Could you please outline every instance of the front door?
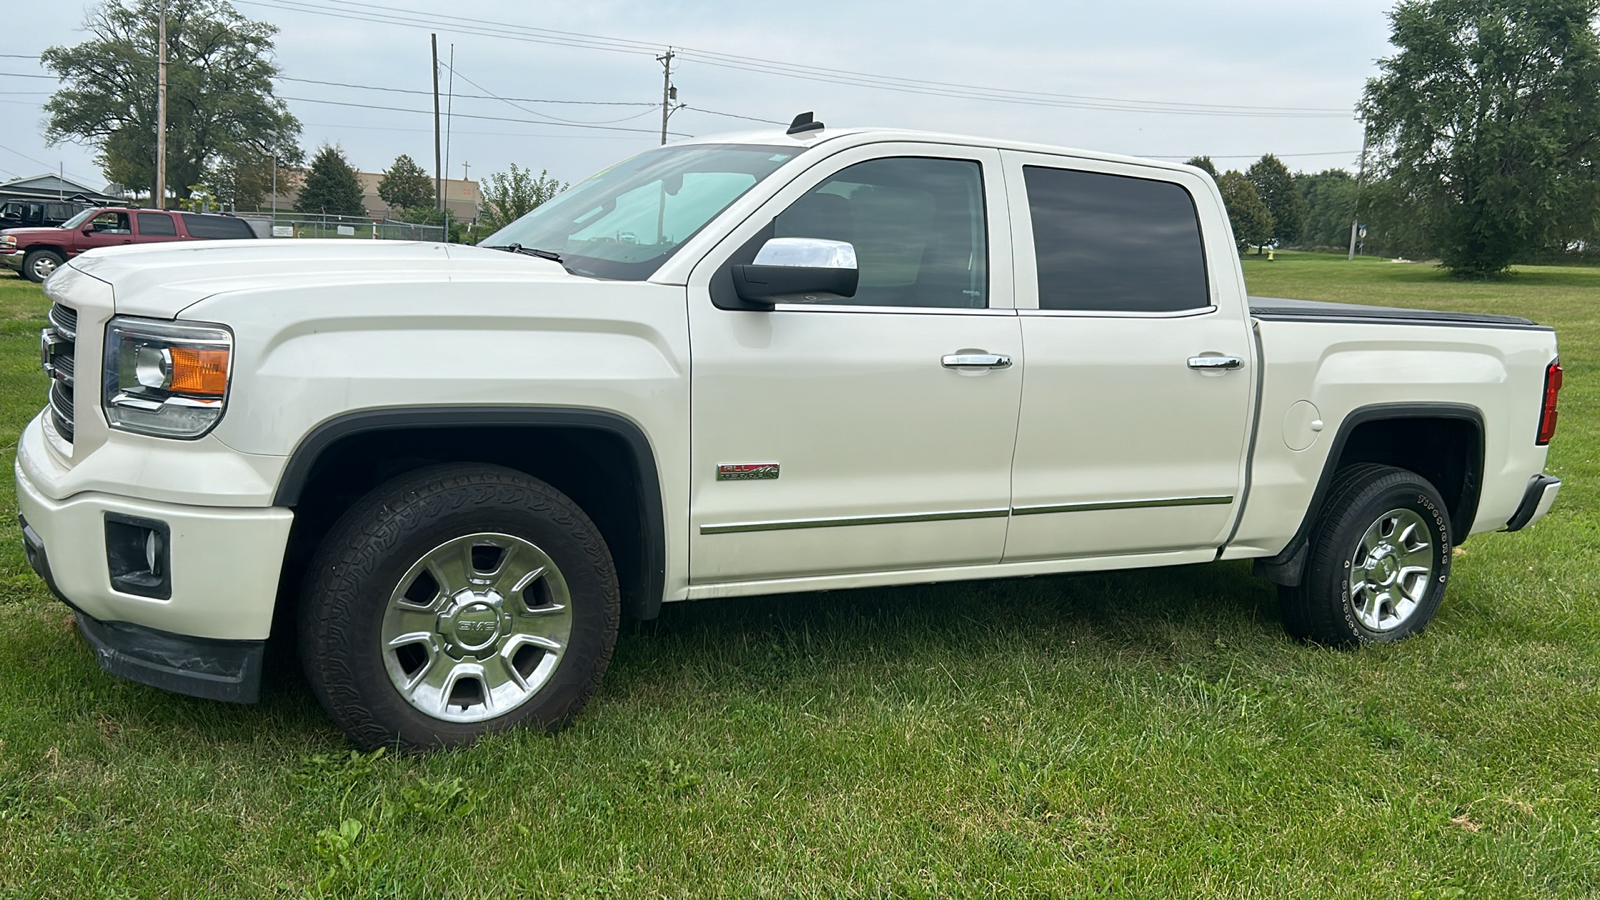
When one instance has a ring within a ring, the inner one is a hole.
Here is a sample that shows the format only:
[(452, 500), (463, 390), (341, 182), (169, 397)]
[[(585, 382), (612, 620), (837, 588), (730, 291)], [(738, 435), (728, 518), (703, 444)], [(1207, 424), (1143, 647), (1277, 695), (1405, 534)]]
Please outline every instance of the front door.
[(127, 212), (113, 211), (105, 211), (97, 214), (84, 223), (74, 241), (77, 254), (100, 247), (117, 246), (133, 243), (134, 239), (130, 217)]
[[(708, 584), (996, 563), (1003, 552), (1010, 502), (1010, 464), (1022, 387), (1022, 343), (1011, 301), (1010, 249), (997, 151), (892, 143), (845, 150), (802, 175), (719, 245), (691, 276), (692, 414), (691, 582)], [(781, 304), (771, 312), (722, 309), (712, 302), (711, 280), (754, 251), (766, 236), (826, 238), (855, 246), (861, 285), (852, 299), (827, 305)], [(970, 366), (983, 353), (1010, 365)]]
[(1004, 557), (1008, 562), (1186, 551), (1220, 546), (1238, 514), (1256, 364), (1226, 222), (1218, 214), (1204, 221), (1191, 191), (1210, 191), (1203, 181), (1186, 173), (1120, 164), (1088, 164), (1058, 156), (1006, 152), (1014, 234), (1018, 234), (1017, 297), (1028, 363), (1014, 473), (1012, 523)]

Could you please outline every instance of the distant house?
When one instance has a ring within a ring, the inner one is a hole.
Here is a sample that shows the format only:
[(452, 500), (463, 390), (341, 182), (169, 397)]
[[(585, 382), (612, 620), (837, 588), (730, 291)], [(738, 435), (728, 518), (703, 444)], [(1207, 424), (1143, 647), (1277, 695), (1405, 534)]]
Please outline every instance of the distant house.
[(0, 202), (11, 200), (64, 200), (105, 205), (125, 202), (124, 191), (117, 185), (108, 185), (106, 190), (96, 190), (88, 186), (52, 173), (47, 173), (0, 184)]
[[(478, 182), (472, 180), (446, 179), (443, 184), (446, 205), (453, 219), (464, 221), (475, 221), (480, 214), (481, 198)], [(378, 195), (378, 185), (384, 173), (370, 173), (357, 170), (356, 174), (363, 188), (363, 204), (368, 216), (374, 218), (388, 218), (393, 211)], [(276, 197), (276, 208), (281, 211), (292, 210), (298, 195), (298, 188), (283, 191)], [(270, 194), (262, 207), (269, 208), (273, 205)], [(300, 175), (303, 180), (305, 172), (301, 171)]]

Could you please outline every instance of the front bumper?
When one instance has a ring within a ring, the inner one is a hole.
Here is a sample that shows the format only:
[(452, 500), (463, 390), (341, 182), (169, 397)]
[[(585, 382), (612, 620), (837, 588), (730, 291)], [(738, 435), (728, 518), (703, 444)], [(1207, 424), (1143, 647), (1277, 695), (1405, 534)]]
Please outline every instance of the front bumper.
[(44, 543), (24, 518), (21, 520), (27, 561), (59, 598), (74, 608), (79, 629), (94, 651), (98, 663), (104, 671), (138, 682), (178, 693), (227, 702), (252, 703), (259, 699), (265, 640), (214, 640), (178, 635), (124, 622), (102, 622), (77, 609), (59, 590)]
[(25, 251), (18, 250), (13, 252), (0, 254), (0, 264), (15, 270), (21, 273), (23, 267), (23, 263), (26, 255)]
[[(50, 587), (76, 610), (103, 623), (125, 623), (181, 636), (220, 641), (263, 641), (272, 630), (272, 610), (277, 601), (278, 579), (295, 514), (283, 508), (232, 508), (154, 501), (91, 489), (61, 497), (61, 485), (50, 483), (50, 469), (31, 457), (47, 451), (33, 421), (19, 443), (16, 464), (16, 502), (32, 538), (32, 553), (48, 561)], [(112, 584), (112, 565), (125, 561), (126, 551), (117, 560), (117, 526), (123, 522), (147, 522), (162, 530), (165, 584), (159, 592), (129, 587), (126, 576)]]

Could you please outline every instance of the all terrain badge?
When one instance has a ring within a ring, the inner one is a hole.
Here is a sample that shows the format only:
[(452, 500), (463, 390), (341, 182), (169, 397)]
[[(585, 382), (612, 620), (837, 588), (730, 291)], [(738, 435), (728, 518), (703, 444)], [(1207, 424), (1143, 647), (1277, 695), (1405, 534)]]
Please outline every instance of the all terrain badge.
[(718, 464), (716, 477), (718, 481), (772, 480), (779, 478), (779, 463), (762, 463), (760, 464)]

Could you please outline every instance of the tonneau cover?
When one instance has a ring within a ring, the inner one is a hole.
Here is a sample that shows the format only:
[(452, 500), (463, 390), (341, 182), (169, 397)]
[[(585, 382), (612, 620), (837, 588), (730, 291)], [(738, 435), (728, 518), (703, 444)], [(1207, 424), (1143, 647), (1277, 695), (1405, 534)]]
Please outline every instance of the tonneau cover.
[(1250, 313), (1257, 318), (1311, 321), (1322, 319), (1390, 324), (1421, 324), (1481, 327), (1546, 328), (1526, 318), (1490, 314), (1436, 311), (1289, 299), (1249, 297)]

